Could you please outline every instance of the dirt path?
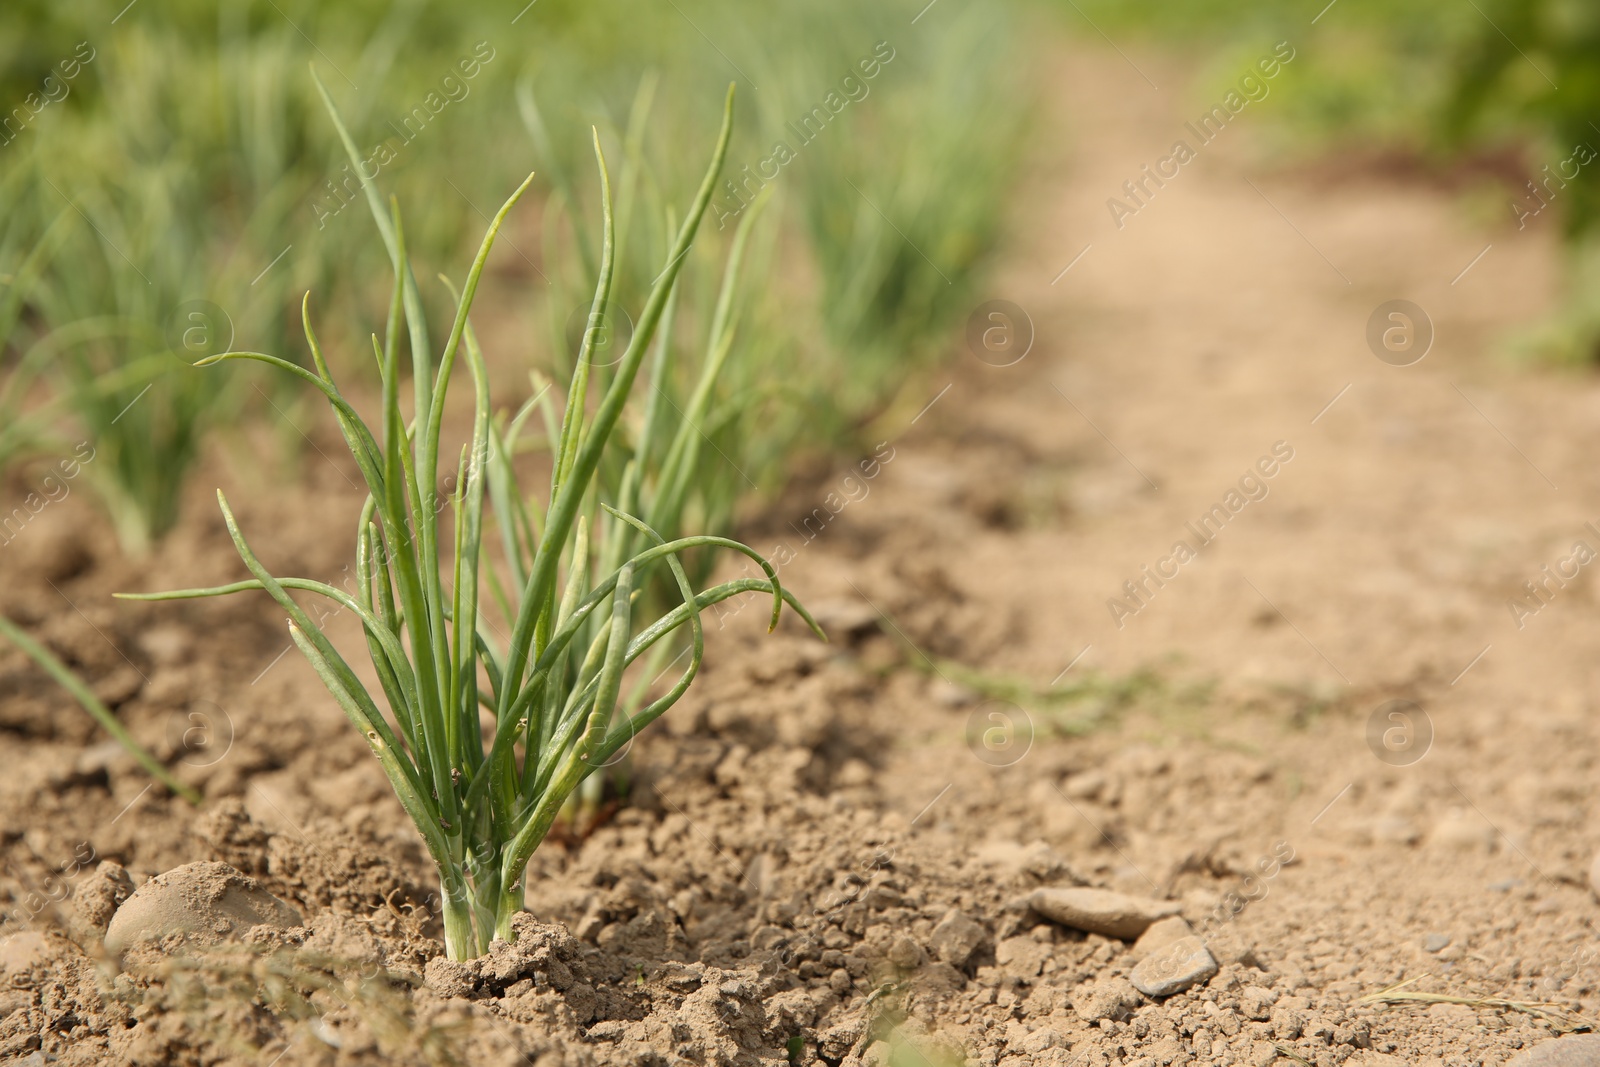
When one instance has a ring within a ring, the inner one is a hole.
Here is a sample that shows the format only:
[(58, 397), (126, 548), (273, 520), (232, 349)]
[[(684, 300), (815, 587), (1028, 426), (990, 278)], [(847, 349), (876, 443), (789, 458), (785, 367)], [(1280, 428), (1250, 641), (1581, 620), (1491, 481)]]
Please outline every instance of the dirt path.
[[(947, 714), (940, 738), (887, 761), (883, 791), (908, 818), (938, 794), (937, 831), (968, 857), (989, 841), (1039, 839), (1128, 892), (1170, 891), (1203, 913), (1282, 840), (1299, 856), (1228, 931), (1253, 944), (1276, 986), (1323, 1010), (1430, 971), (1427, 990), (1525, 1000), (1578, 1000), (1595, 1017), (1597, 908), (1583, 875), (1596, 846), (1593, 584), (1586, 572), (1532, 600), (1521, 586), (1600, 552), (1600, 494), (1588, 452), (1600, 396), (1593, 379), (1508, 369), (1494, 355), (1499, 338), (1547, 309), (1558, 284), (1552, 234), (1473, 224), (1443, 191), (1379, 180), (1334, 186), (1260, 165), (1248, 110), (1118, 229), (1105, 202), (1167, 152), (1205, 105), (1176, 91), (1155, 92), (1119, 56), (1074, 55), (1049, 102), (1070, 135), (1060, 162), (1022, 194), (1023, 246), (994, 292), (1029, 311), (1038, 340), (1021, 364), (997, 370), (971, 360), (907, 436), (874, 494), (840, 516), (843, 554), (823, 536), (800, 557), (794, 584), (889, 609), (928, 655), (1065, 685), (1087, 669), (1119, 675), (1154, 664), (1170, 677), (1215, 680), (1211, 700), (1172, 702), (1087, 747), (1045, 739), (1012, 766), (991, 770), (950, 743), (968, 714)], [(1545, 1031), (1524, 1015), (1448, 1006), (1401, 1009), (1369, 1020), (1374, 1046), (1412, 1063), (1495, 1063)], [(1376, 359), (1363, 334), (1376, 306), (1398, 297), (1425, 307), (1437, 336), (1423, 360), (1401, 368)], [(1271, 1058), (1262, 1041), (1294, 1046), (1294, 1024), (1269, 1021), (1207, 1056), (1184, 1034), (1199, 1063)], [(1139, 1057), (1149, 1049), (1121, 1033), (1074, 1049)], [(1163, 86), (1185, 85), (1184, 74), (1145, 56), (1138, 63)], [(1389, 700), (1415, 701), (1402, 720), (1386, 714)], [(1031, 722), (1042, 736), (1051, 716), (1034, 708)]]
[[(110, 603), (109, 591), (225, 581), (238, 567), (204, 496), (157, 560), (121, 562), (65, 501), (8, 555), (0, 605), (71, 653), (147, 744), (170, 754), (201, 711), (228, 733), (180, 767), (211, 799), (203, 814), (161, 797), (134, 765), (102, 746), (49, 685), (9, 658), (0, 717), (16, 770), (0, 781), (7, 886), (15, 901), (84, 843), (140, 880), (185, 862), (221, 859), (247, 870), (305, 915), (306, 928), (256, 940), (384, 967), (416, 984), (397, 1006), (341, 997), (313, 1027), (270, 1013), (221, 962), (206, 997), (148, 959), (106, 993), (82, 957), (9, 946), (0, 1053), (80, 1063), (200, 1062), (197, 1050), (231, 1048), (229, 1063), (425, 1062), (449, 1043), (475, 1064), (905, 1063), (1046, 1064), (1501, 1064), (1568, 1020), (1499, 1007), (1362, 1004), (1360, 997), (1410, 978), (1428, 992), (1546, 1002), (1598, 1016), (1597, 906), (1584, 877), (1596, 847), (1593, 583), (1587, 569), (1517, 617), (1506, 601), (1600, 539), (1600, 490), (1586, 452), (1600, 401), (1594, 380), (1508, 370), (1490, 357), (1497, 336), (1548, 306), (1558, 277), (1550, 234), (1473, 225), (1441, 191), (1377, 180), (1334, 185), (1260, 166), (1248, 108), (1118, 229), (1105, 201), (1163, 157), (1206, 104), (1178, 93), (1185, 72), (1138, 55), (1159, 92), (1118, 56), (1070, 52), (1053, 84), (1036, 175), (1018, 195), (1018, 239), (993, 294), (1027, 309), (1038, 337), (1024, 360), (1001, 369), (968, 357), (885, 423), (886, 446), (862, 464), (783, 502), (752, 536), (834, 631), (826, 648), (789, 629), (762, 636), (757, 608), (719, 620), (701, 686), (633, 750), (629, 802), (585, 841), (547, 844), (530, 868), (525, 936), (484, 966), (444, 965), (426, 909), (431, 872), (371, 759), (305, 665), (282, 651), (281, 618), (261, 602), (148, 607)], [(1133, 990), (1131, 945), (1051, 923), (1020, 900), (1036, 889), (1081, 882), (1175, 903), (1222, 965), (1212, 979), (1158, 1001)], [(245, 505), (243, 524), (276, 524), (276, 567), (336, 580), (354, 498), (334, 464), (308, 477), (319, 506), (293, 511), (269, 495)], [(1363, 338), (1373, 308), (1398, 297), (1427, 308), (1438, 335), (1426, 358), (1407, 368), (1380, 363)], [(1215, 504), (1227, 521), (1193, 561), (1172, 555)], [(7, 923), (37, 929), (54, 913), (17, 904)], [(1389, 700), (1415, 701), (1407, 719), (1370, 721)], [(1081, 686), (1086, 699), (1058, 707), (1048, 696)], [(1067, 729), (1097, 711), (1100, 729), (1075, 737)], [(89, 867), (67, 877), (86, 899)]]

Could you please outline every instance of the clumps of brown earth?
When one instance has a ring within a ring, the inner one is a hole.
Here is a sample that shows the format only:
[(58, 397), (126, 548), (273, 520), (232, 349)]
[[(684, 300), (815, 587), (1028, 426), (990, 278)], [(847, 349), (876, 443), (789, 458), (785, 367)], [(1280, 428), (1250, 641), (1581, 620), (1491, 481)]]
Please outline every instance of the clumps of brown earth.
[(0, 939), (0, 1056), (26, 1063), (101, 1064), (223, 1064), (255, 1062), (262, 1052), (284, 1051), (309, 1035), (314, 1051), (294, 1062), (328, 1062), (347, 1051), (351, 1062), (448, 1062), (450, 1026), (462, 1022), (409, 995), (421, 982), (420, 967), (433, 949), (393, 913), (389, 922), (323, 910), (310, 925), (289, 905), (265, 890), (257, 880), (221, 862), (197, 862), (165, 872), (134, 889), (125, 871), (108, 861), (78, 885), (65, 920), (74, 937), (28, 930)]
[(693, 824), (675, 802), (704, 773), (735, 794), (746, 774), (805, 773), (796, 761), (731, 748), (698, 773), (641, 782), (641, 806), (625, 809), (588, 847), (544, 852), (529, 891), (549, 920), (519, 916), (515, 944), (496, 943), (482, 960), (449, 962), (411, 914), (392, 907), (352, 913), (314, 902), (302, 916), (268, 887), (326, 903), (346, 866), (305, 861), (306, 842), (259, 827), (238, 806), (207, 817), (206, 827), (222, 849), (248, 842), (267, 858), (260, 879), (218, 862), (197, 862), (145, 881), (137, 890), (116, 864), (104, 864), (78, 886), (72, 904), (80, 930), (116, 931), (107, 941), (127, 946), (118, 966), (95, 945), (28, 931), (0, 942), (6, 1001), (0, 1053), (39, 1063), (254, 1064), (285, 1051), (284, 1063), (401, 1063), (726, 1065), (794, 1063), (886, 1067), (891, 1064), (1070, 1065), (1268, 1064), (1282, 1056), (1319, 1066), (1399, 1064), (1375, 1030), (1376, 1009), (1319, 992), (1298, 968), (1270, 966), (1228, 926), (1195, 936), (1191, 905), (1090, 887), (1048, 844), (991, 842), (971, 864), (951, 863), (947, 842), (921, 842), (904, 819), (801, 792), (780, 837), (746, 825), (746, 832), (776, 843), (737, 866), (720, 847), (732, 828), (698, 802)]
[[(638, 743), (628, 801), (608, 822), (542, 848), (532, 861), (518, 940), (468, 964), (445, 961), (428, 904), (431, 876), (397, 805), (380, 796), (355, 819), (331, 804), (282, 808), (298, 796), (217, 798), (198, 816), (136, 808), (125, 817), (198, 861), (199, 882), (178, 887), (189, 908), (243, 893), (266, 924), (215, 914), (131, 944), (119, 962), (100, 947), (134, 880), (110, 864), (80, 879), (61, 923), (77, 941), (30, 932), (4, 944), (0, 1056), (66, 1064), (318, 1064), (632, 1065), (891, 1064), (1088, 1067), (1290, 1063), (1366, 1067), (1432, 1057), (1430, 1064), (1499, 1062), (1490, 1055), (1462, 1055), (1460, 1035), (1494, 1027), (1469, 1049), (1560, 1045), (1543, 1019), (1449, 1004), (1388, 1010), (1359, 1000), (1403, 970), (1391, 916), (1366, 901), (1327, 901), (1324, 925), (1254, 904), (1247, 923), (1214, 921), (1220, 893), (1253, 867), (1253, 849), (1207, 843), (1217, 824), (1279, 803), (1271, 773), (1251, 758), (1215, 749), (1192, 761), (1108, 736), (1042, 748), (1009, 775), (969, 777), (940, 801), (966, 712), (930, 702), (926, 683), (902, 673), (880, 678), (822, 646), (781, 634), (723, 650), (692, 699)], [(316, 773), (341, 734), (279, 771), (313, 798), (336, 787)], [(1139, 853), (1159, 886), (1144, 891), (1105, 831)], [(945, 745), (921, 764), (888, 754), (896, 744), (925, 744), (924, 729)], [(1291, 888), (1302, 866), (1285, 864), (1281, 897), (1315, 893), (1314, 882)], [(1142, 840), (1158, 791), (1175, 814)], [(133, 840), (123, 858), (136, 873), (157, 867)], [(1442, 969), (1455, 944), (1423, 960)], [(185, 881), (173, 870), (138, 887)], [(1479, 867), (1444, 857), (1465, 878)], [(1454, 921), (1481, 932), (1495, 919)], [(1215, 807), (1223, 779), (1230, 807)]]

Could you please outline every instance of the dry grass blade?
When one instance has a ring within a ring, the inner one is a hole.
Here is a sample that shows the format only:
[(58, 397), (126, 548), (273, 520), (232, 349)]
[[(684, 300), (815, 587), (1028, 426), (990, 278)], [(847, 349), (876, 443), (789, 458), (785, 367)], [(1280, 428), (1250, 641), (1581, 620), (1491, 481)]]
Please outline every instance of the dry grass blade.
[(1361, 997), (1357, 1003), (1375, 1003), (1398, 1005), (1411, 1003), (1434, 1004), (1456, 1004), (1470, 1007), (1515, 1011), (1540, 1017), (1555, 1022), (1566, 1031), (1598, 1029), (1595, 1022), (1556, 1004), (1545, 1002), (1521, 1001), (1489, 996), (1467, 996), (1423, 992), (1406, 988), (1429, 977), (1423, 974)]

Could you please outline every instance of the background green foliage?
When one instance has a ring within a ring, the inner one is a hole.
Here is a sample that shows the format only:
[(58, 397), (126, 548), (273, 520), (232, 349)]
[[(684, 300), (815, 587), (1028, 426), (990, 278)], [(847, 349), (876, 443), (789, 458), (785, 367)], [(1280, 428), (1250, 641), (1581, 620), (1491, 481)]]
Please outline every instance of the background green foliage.
[[(745, 454), (737, 497), (779, 485), (794, 451), (845, 449), (915, 370), (940, 355), (999, 227), (1000, 210), (1026, 117), (1022, 56), (1011, 10), (995, 0), (935, 9), (912, 25), (912, 5), (821, 3), (754, 6), (697, 0), (664, 3), (497, 0), (466, 6), (427, 0), (177, 0), (116, 10), (98, 0), (30, 0), (11, 6), (0, 34), (0, 105), (23, 105), (86, 46), (94, 55), (0, 152), (9, 223), (0, 251), (0, 276), (11, 278), (57, 216), (67, 216), (44, 273), (27, 290), (0, 364), (1, 381), (40, 337), (99, 316), (116, 319), (117, 330), (66, 345), (43, 374), (46, 389), (114, 459), (94, 471), (126, 545), (137, 550), (173, 523), (183, 482), (209, 429), (294, 403), (269, 376), (196, 376), (179, 362), (148, 363), (169, 349), (175, 309), (188, 300), (207, 299), (228, 312), (236, 345), (302, 358), (288, 309), (309, 288), (325, 310), (381, 316), (383, 252), (369, 241), (360, 206), (329, 211), (357, 187), (310, 82), (309, 63), (321, 72), (363, 154), (388, 145), (375, 181), (412, 208), (409, 241), (432, 321), (447, 321), (450, 300), (431, 280), (528, 169), (542, 172), (530, 198), (545, 197), (541, 232), (507, 234), (527, 286), (523, 312), (565, 322), (569, 293), (593, 287), (594, 235), (573, 231), (571, 218), (595, 217), (583, 175), (591, 125), (618, 159), (642, 83), (654, 84), (648, 137), (635, 137), (641, 207), (619, 260), (619, 296), (626, 306), (649, 280), (662, 219), (654, 206), (682, 198), (707, 147), (706, 120), (730, 79), (746, 94), (729, 168), (762, 160), (789, 123), (816, 105), (882, 40), (897, 56), (772, 183), (770, 217), (753, 242), (739, 342), (721, 389), (774, 394), (722, 431)], [(713, 285), (732, 227), (709, 231), (687, 268), (686, 296)], [(519, 363), (561, 374), (564, 356), (550, 331), (531, 330)], [(411, 109), (445, 100), (448, 77), (464, 88), (408, 144), (397, 131)], [(493, 55), (468, 79), (457, 68), (485, 48)], [(350, 372), (371, 376), (359, 352)]]

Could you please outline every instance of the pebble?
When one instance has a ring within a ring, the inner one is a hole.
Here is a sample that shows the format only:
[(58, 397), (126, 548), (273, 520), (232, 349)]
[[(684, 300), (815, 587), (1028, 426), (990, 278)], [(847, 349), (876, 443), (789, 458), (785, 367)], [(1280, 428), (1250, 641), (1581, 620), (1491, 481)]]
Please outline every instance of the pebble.
[(1424, 949), (1430, 953), (1437, 953), (1449, 946), (1451, 942), (1451, 936), (1444, 934), (1433, 933), (1426, 936), (1423, 942)]
[(213, 944), (262, 924), (284, 929), (303, 925), (297, 910), (265, 890), (257, 881), (225, 863), (197, 862), (175, 868), (148, 880), (117, 908), (105, 932), (106, 949), (117, 954), (135, 942), (178, 934), (186, 935)]
[(1454, 812), (1445, 816), (1435, 823), (1428, 836), (1428, 844), (1459, 851), (1490, 851), (1495, 843), (1496, 831), (1481, 818), (1472, 813)]
[(1182, 991), (1217, 974), (1218, 964), (1202, 940), (1194, 935), (1180, 938), (1138, 963), (1131, 972), (1130, 979), (1135, 988), (1151, 997), (1166, 997)]
[(1037, 913), (1058, 923), (1088, 932), (1126, 940), (1137, 938), (1156, 921), (1177, 914), (1181, 906), (1176, 902), (1139, 898), (1103, 889), (1049, 887), (1036, 890), (1028, 897), (1029, 904)]
[(1600, 1067), (1600, 1034), (1574, 1034), (1543, 1042), (1524, 1052), (1507, 1063), (1506, 1067)]
[(1180, 916), (1171, 916), (1154, 923), (1142, 933), (1128, 954), (1135, 961), (1146, 958), (1179, 940), (1193, 935), (1193, 930), (1187, 921)]
[(1594, 861), (1589, 870), (1589, 880), (1592, 890), (1598, 896), (1600, 896), (1600, 854), (1597, 854)]

